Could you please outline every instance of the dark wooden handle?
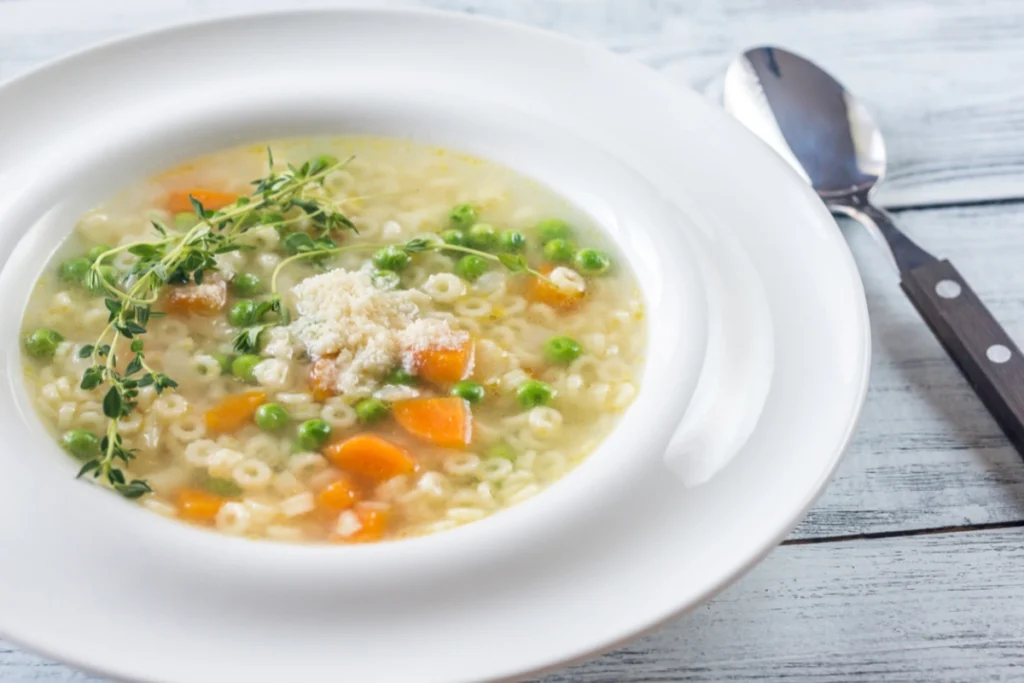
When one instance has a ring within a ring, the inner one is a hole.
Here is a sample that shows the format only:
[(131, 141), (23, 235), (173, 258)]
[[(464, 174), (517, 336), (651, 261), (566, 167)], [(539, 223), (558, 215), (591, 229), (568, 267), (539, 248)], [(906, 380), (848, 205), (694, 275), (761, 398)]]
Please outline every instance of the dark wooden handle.
[(1024, 456), (1024, 357), (1016, 345), (949, 261), (938, 260), (902, 272), (902, 288), (1001, 427), (1015, 448)]

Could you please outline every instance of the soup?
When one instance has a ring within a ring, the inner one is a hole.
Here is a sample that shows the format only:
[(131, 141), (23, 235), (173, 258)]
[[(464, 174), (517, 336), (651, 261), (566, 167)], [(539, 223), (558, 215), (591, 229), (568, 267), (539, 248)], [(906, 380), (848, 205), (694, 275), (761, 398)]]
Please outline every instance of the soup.
[(546, 188), (501, 166), (447, 151), (406, 142), (355, 139), (286, 141), (219, 152), (139, 183), (84, 216), (47, 266), (31, 296), (23, 326), (25, 379), (38, 413), (66, 451), (80, 462), (80, 477), (107, 487), (159, 514), (233, 535), (297, 542), (361, 543), (427, 534), (468, 523), (528, 499), (566, 474), (601, 443), (636, 394), (645, 341), (642, 298), (633, 275), (583, 214)]

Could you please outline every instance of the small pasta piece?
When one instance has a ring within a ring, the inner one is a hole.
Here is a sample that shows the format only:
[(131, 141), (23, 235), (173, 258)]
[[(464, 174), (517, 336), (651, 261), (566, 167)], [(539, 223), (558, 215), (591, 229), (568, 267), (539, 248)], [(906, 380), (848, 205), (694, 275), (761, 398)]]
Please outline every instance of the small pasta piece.
[(251, 522), (251, 514), (245, 503), (233, 502), (223, 504), (216, 516), (215, 521), (216, 528), (223, 533), (233, 535), (243, 535), (249, 530)]
[(215, 453), (217, 452), (218, 446), (216, 442), (209, 440), (199, 440), (186, 445), (184, 453), (185, 460), (190, 464), (196, 467), (204, 468), (208, 467)]
[(209, 458), (207, 466), (209, 474), (216, 477), (229, 478), (233, 478), (234, 468), (238, 466), (245, 458), (244, 454), (236, 450), (228, 448), (217, 448)]
[(504, 458), (497, 458), (493, 457), (485, 460), (481, 463), (478, 473), (480, 478), (488, 482), (501, 482), (513, 472), (514, 466), (510, 461)]
[(250, 514), (251, 525), (257, 527), (264, 527), (276, 519), (279, 515), (279, 509), (274, 505), (251, 499), (247, 499), (244, 503)]
[(507, 498), (506, 502), (511, 505), (515, 505), (525, 501), (534, 496), (542, 490), (541, 487), (536, 484), (528, 484), (512, 495)]
[(308, 453), (299, 453), (292, 455), (287, 464), (288, 470), (300, 479), (307, 478), (328, 468), (328, 462), (323, 456), (318, 453), (306, 452)]
[(490, 316), (493, 310), (492, 304), (485, 299), (469, 298), (458, 301), (454, 304), (454, 311), (460, 316), (465, 316), (469, 318), (484, 318)]
[(71, 402), (67, 402), (60, 405), (60, 407), (57, 412), (57, 425), (59, 429), (63, 431), (69, 429), (73, 423), (78, 404)]
[(329, 424), (336, 432), (350, 428), (356, 425), (357, 421), (355, 410), (341, 399), (337, 397), (333, 397), (328, 399), (320, 413), (320, 417)]
[(290, 363), (276, 358), (269, 358), (258, 363), (253, 370), (253, 375), (258, 383), (263, 386), (273, 389), (281, 389), (288, 385)]
[(310, 489), (315, 492), (319, 492), (332, 484), (342, 477), (343, 473), (339, 470), (329, 466), (328, 468), (311, 475), (308, 479), (307, 483)]
[(242, 449), (246, 457), (256, 459), (272, 465), (283, 464), (284, 460), (287, 456), (287, 451), (283, 444), (275, 437), (269, 434), (258, 434), (245, 440)]
[(258, 491), (266, 488), (269, 484), (273, 473), (269, 466), (260, 460), (249, 458), (241, 462), (232, 469), (232, 477), (237, 484), (247, 491)]
[(183, 416), (188, 410), (188, 403), (184, 397), (177, 393), (164, 393), (151, 405), (151, 410), (159, 417), (166, 421), (169, 421)]
[(451, 273), (438, 273), (430, 276), (421, 288), (432, 300), (442, 303), (451, 303), (466, 295), (467, 289), (465, 281)]
[(562, 414), (554, 408), (543, 406), (532, 408), (528, 414), (528, 423), (531, 430), (534, 435), (541, 438), (549, 438), (555, 435), (560, 431), (563, 421)]
[(143, 502), (143, 507), (155, 513), (165, 517), (172, 518), (177, 517), (178, 513), (177, 508), (170, 504), (160, 499), (153, 496), (148, 496)]
[(487, 515), (485, 511), (478, 508), (466, 507), (454, 507), (447, 510), (446, 517), (460, 524), (472, 522), (481, 519)]
[(461, 476), (476, 474), (480, 465), (480, 458), (476, 455), (472, 453), (455, 453), (445, 458), (444, 463), (444, 470), (450, 474)]
[(451, 487), (449, 482), (441, 473), (435, 472), (427, 472), (420, 477), (415, 487), (429, 496), (437, 498), (443, 498), (448, 495)]
[(340, 513), (335, 529), (336, 533), (343, 538), (348, 538), (353, 536), (363, 528), (363, 524), (354, 510), (346, 510)]
[(215, 378), (221, 376), (222, 372), (222, 368), (220, 362), (215, 358), (207, 354), (200, 353), (193, 356), (193, 362), (200, 375), (211, 378)]
[(292, 496), (303, 492), (305, 488), (293, 472), (287, 470), (275, 474), (271, 482), (271, 489), (282, 496)]
[(206, 426), (204, 421), (197, 416), (193, 415), (183, 415), (178, 419), (171, 421), (168, 425), (168, 432), (177, 439), (183, 442), (189, 442), (203, 437), (206, 433)]

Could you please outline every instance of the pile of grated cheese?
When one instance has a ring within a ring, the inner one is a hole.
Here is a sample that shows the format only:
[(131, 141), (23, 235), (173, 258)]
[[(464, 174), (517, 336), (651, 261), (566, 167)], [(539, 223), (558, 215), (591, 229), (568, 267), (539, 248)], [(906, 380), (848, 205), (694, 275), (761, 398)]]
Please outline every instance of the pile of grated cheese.
[(447, 319), (422, 316), (417, 301), (423, 295), (417, 291), (377, 288), (368, 269), (353, 271), (339, 268), (303, 280), (293, 288), (299, 317), (288, 326), (289, 332), (302, 343), (312, 359), (333, 358), (337, 369), (337, 390), (340, 395), (355, 397), (371, 395), (381, 384), (383, 375), (399, 364), (412, 371), (414, 354), (428, 348), (448, 349), (461, 347), (468, 339), (468, 333), (453, 330)]

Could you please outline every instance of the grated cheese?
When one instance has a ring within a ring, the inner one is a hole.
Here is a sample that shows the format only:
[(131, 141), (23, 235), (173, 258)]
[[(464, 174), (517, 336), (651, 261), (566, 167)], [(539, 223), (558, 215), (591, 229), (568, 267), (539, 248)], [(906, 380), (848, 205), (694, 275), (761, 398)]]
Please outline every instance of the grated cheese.
[(457, 348), (469, 340), (466, 333), (453, 330), (448, 320), (440, 318), (422, 318), (416, 301), (423, 298), (422, 293), (409, 290), (387, 290), (376, 287), (368, 269), (352, 271), (339, 268), (304, 280), (294, 287), (299, 318), (287, 328), (314, 359), (333, 358), (337, 369), (336, 388), (339, 394), (355, 397), (370, 395), (378, 386), (383, 375), (398, 364), (410, 366), (414, 354), (429, 348)]

